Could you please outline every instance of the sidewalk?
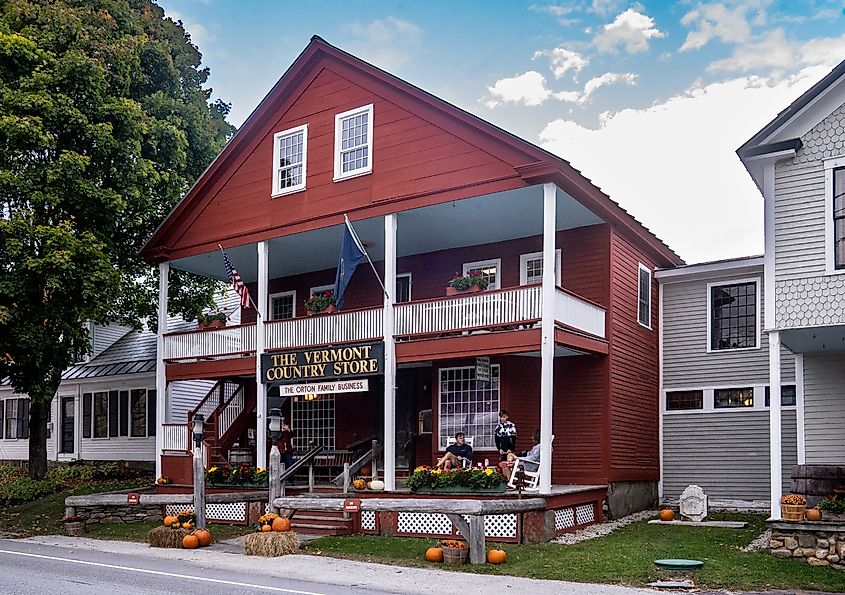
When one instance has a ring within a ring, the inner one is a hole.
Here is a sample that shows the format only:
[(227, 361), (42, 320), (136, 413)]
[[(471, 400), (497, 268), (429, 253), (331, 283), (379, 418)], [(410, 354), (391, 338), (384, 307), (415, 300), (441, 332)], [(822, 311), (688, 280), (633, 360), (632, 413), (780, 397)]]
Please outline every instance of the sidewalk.
[(575, 595), (620, 595), (655, 594), (653, 590), (617, 586), (542, 580), (502, 576), (493, 576), (435, 569), (401, 567), (316, 556), (292, 555), (275, 558), (261, 558), (235, 553), (236, 547), (231, 544), (216, 544), (207, 548), (196, 550), (150, 548), (147, 544), (58, 536), (26, 538), (25, 542), (66, 548), (70, 554), (74, 550), (100, 551), (135, 558), (180, 560), (197, 573), (208, 567), (232, 571), (242, 578), (251, 574), (283, 577), (303, 581), (311, 581), (402, 593), (428, 595), (435, 593), (456, 592), (464, 594), (501, 592), (528, 593), (540, 595), (565, 593)]

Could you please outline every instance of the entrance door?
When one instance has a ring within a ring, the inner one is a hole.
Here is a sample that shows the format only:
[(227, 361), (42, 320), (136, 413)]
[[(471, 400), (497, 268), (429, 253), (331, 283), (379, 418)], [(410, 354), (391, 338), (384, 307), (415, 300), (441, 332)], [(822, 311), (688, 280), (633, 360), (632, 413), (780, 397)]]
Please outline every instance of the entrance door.
[(430, 378), (431, 368), (401, 368), (397, 370), (396, 413), (395, 427), (396, 431), (396, 469), (413, 469), (416, 465), (416, 447), (417, 397), (425, 378)]
[(60, 402), (61, 418), (61, 452), (68, 454), (75, 452), (75, 399), (72, 397), (63, 397)]

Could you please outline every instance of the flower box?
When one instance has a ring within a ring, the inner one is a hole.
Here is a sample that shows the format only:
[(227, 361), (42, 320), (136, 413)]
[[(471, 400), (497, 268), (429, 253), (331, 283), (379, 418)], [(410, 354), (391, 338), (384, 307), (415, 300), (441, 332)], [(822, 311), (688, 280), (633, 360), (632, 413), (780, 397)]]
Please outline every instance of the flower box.
[(198, 326), (200, 330), (208, 330), (224, 328), (226, 327), (226, 321), (224, 320), (213, 319), (208, 322), (198, 322)]
[(416, 468), (406, 481), (406, 485), (414, 493), (463, 493), (467, 494), (482, 493), (500, 493), (504, 491), (506, 481), (505, 477), (496, 470), (490, 469), (471, 468), (447, 470), (432, 468), (428, 466), (421, 466)]
[(306, 315), (311, 316), (325, 314), (331, 314), (337, 312), (336, 308), (334, 304), (330, 304), (325, 308), (321, 310), (311, 310), (306, 308)]
[(446, 286), (446, 295), (451, 296), (463, 294), (477, 293), (483, 291), (479, 285), (473, 285), (465, 289), (459, 289), (455, 287), (451, 286)]
[(492, 494), (505, 492), (506, 485), (503, 482), (499, 487), (480, 488), (476, 488), (461, 486), (448, 486), (428, 488), (421, 488), (414, 490), (415, 493), (424, 494), (439, 494), (446, 493), (469, 494), (482, 494), (487, 493)]

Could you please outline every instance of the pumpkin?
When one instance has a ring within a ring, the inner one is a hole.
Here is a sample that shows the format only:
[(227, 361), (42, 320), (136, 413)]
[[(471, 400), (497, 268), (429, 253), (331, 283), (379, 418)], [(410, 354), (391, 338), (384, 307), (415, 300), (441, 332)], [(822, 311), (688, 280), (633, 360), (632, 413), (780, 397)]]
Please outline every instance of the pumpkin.
[(183, 524), (182, 522), (182, 528), (185, 529), (190, 529), (193, 527), (192, 523), (188, 522), (184, 522)]
[(173, 525), (174, 522), (178, 522), (178, 517), (174, 515), (169, 515), (164, 518), (163, 523), (164, 525), (169, 527)]
[(432, 562), (443, 562), (443, 550), (439, 547), (431, 547), (426, 550), (425, 555), (425, 560)]
[(268, 532), (272, 531), (272, 527), (268, 524), (265, 524), (261, 526), (261, 531), (264, 532)]
[(491, 549), (487, 554), (487, 559), (488, 563), (493, 564), (501, 564), (505, 562), (507, 557), (506, 552), (500, 549)]
[(370, 481), (368, 486), (370, 490), (379, 491), (384, 490), (385, 485), (383, 481), (377, 480), (372, 480), (374, 481)]
[(193, 535), (197, 537), (200, 547), (205, 547), (211, 544), (212, 540), (212, 536), (209, 531), (203, 529), (195, 531)]
[(186, 549), (196, 549), (199, 545), (199, 540), (194, 534), (190, 534), (183, 537), (182, 542), (182, 547)]
[(291, 530), (291, 521), (287, 518), (282, 518), (280, 517), (273, 520), (271, 526), (273, 531), (279, 532), (283, 532)]
[(805, 516), (808, 521), (820, 521), (822, 518), (822, 513), (820, 509), (816, 508), (811, 508), (806, 511)]
[(360, 478), (353, 481), (353, 487), (357, 490), (362, 490), (366, 489), (366, 481)]
[(659, 514), (659, 520), (666, 522), (674, 520), (674, 510), (666, 508), (668, 509), (662, 509)]

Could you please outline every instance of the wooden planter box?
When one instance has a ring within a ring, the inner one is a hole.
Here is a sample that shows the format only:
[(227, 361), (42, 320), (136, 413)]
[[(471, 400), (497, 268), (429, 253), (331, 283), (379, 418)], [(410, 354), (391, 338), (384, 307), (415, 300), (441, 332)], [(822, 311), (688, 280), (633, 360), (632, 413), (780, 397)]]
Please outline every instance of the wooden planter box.
[(446, 286), (446, 296), (452, 296), (464, 294), (468, 294), (482, 292), (481, 288), (477, 285), (474, 285), (464, 290), (461, 290), (451, 286)]
[(473, 494), (487, 494), (504, 493), (506, 488), (505, 484), (501, 484), (501, 486), (494, 488), (470, 488), (463, 486), (450, 486), (435, 488), (421, 488), (417, 490), (411, 490), (417, 494), (441, 494), (450, 493)]
[(225, 328), (226, 324), (226, 320), (213, 320), (207, 323), (198, 323), (199, 330), (209, 330), (216, 329)]
[(306, 309), (306, 316), (310, 316), (335, 313), (337, 311), (335, 306), (336, 305), (332, 304), (323, 310), (317, 311)]

